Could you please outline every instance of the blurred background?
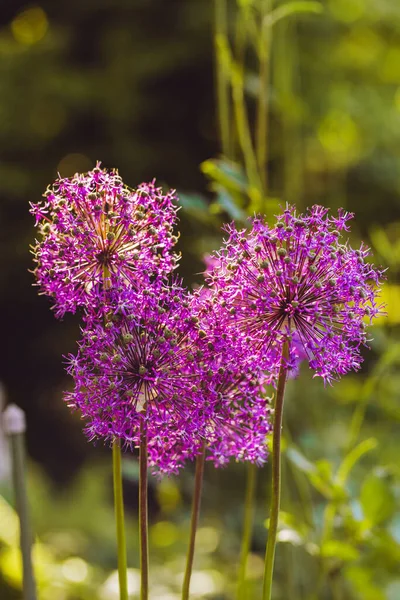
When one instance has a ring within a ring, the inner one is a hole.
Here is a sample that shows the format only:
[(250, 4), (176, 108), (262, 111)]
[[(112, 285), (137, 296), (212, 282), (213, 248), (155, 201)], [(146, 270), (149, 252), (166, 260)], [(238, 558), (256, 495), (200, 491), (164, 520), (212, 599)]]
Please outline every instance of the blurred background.
[[(399, 340), (400, 298), (400, 4), (391, 0), (326, 0), (319, 2), (264, 0), (63, 0), (34, 3), (0, 0), (0, 295), (3, 347), (0, 376), (7, 402), (15, 402), (26, 411), (30, 502), (36, 539), (35, 554), (40, 600), (118, 599), (110, 450), (100, 443), (95, 447), (85, 440), (78, 416), (70, 414), (61, 397), (71, 384), (63, 369), (63, 356), (75, 350), (79, 331), (79, 318), (69, 315), (60, 323), (53, 318), (49, 301), (34, 289), (29, 246), (36, 238), (28, 202), (36, 202), (59, 172), (63, 177), (91, 169), (99, 159), (105, 167), (117, 167), (128, 186), (155, 178), (162, 186), (176, 188), (181, 199), (180, 226), (181, 273), (189, 286), (200, 282), (204, 254), (220, 247), (222, 222), (234, 219), (241, 223), (256, 210), (272, 217), (286, 201), (302, 209), (315, 203), (356, 212), (351, 235), (354, 246), (364, 239), (373, 249), (373, 262), (389, 268), (383, 292), (388, 314), (371, 329), (371, 351), (365, 353), (364, 369), (327, 388), (303, 364), (299, 378), (290, 382), (286, 405), (283, 503), (274, 592), (275, 600), (399, 600), (400, 596)], [(207, 467), (191, 597), (225, 600), (235, 598), (247, 467), (234, 464), (222, 471)], [(190, 464), (180, 477), (150, 481), (150, 527), (152, 600), (178, 600), (188, 533), (194, 467)], [(6, 450), (0, 438), (0, 599), (15, 600), (22, 598), (13, 495), (7, 475)], [(268, 465), (259, 471), (254, 529), (247, 569), (247, 597), (256, 600), (261, 589), (270, 475)], [(137, 598), (139, 581), (136, 516), (138, 471), (135, 457), (127, 456), (124, 465), (131, 593)]]

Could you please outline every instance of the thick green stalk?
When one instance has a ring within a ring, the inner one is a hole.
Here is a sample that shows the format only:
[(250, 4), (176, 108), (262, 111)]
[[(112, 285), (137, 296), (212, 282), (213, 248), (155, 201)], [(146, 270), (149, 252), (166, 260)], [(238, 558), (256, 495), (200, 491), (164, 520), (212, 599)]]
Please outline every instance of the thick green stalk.
[(114, 500), (116, 524), (118, 559), (118, 571), (120, 594), (120, 600), (128, 600), (127, 573), (126, 538), (125, 537), (124, 512), (121, 459), (121, 454), (120, 441), (115, 439), (112, 446), (113, 458), (113, 471), (114, 493)]
[(204, 444), (201, 454), (199, 454), (196, 461), (195, 482), (192, 505), (192, 510), (190, 530), (190, 535), (186, 566), (182, 591), (182, 600), (188, 600), (189, 598), (190, 582), (193, 564), (196, 534), (200, 511), (201, 497), (204, 469), (206, 449)]
[(256, 485), (257, 471), (256, 465), (250, 464), (247, 470), (247, 478), (245, 502), (244, 522), (240, 561), (238, 577), (238, 581), (237, 600), (244, 600), (245, 596), (245, 585), (247, 560), (250, 547), (253, 523), (254, 509), (254, 501)]
[(139, 455), (139, 518), (140, 540), (140, 561), (141, 585), (140, 600), (148, 600), (148, 567), (149, 563), (148, 542), (148, 500), (147, 496), (148, 486), (148, 474), (147, 432), (143, 418), (141, 421), (141, 437)]
[(280, 506), (281, 484), (281, 436), (284, 396), (287, 374), (287, 363), (289, 347), (288, 342), (284, 342), (282, 352), (281, 362), (278, 380), (275, 405), (273, 438), (272, 453), (272, 477), (270, 518), (267, 544), (265, 560), (264, 580), (263, 591), (263, 600), (271, 600), (272, 583), (275, 552)]

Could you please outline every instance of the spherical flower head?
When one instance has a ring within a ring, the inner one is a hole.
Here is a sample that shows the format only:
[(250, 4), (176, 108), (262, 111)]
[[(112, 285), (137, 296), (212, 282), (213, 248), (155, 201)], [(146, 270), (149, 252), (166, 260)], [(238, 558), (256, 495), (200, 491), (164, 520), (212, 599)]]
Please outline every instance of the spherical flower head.
[(69, 178), (59, 179), (45, 192), (45, 201), (31, 205), (31, 213), (35, 215), (39, 233), (39, 239), (33, 249), (36, 264), (35, 273), (41, 292), (53, 298), (56, 316), (60, 317), (69, 311), (74, 312), (78, 306), (86, 306), (92, 302), (93, 293), (102, 293), (104, 289), (123, 284), (129, 287), (137, 287), (145, 275), (167, 275), (176, 267), (177, 256), (171, 251), (177, 239), (172, 232), (177, 219), (174, 192), (165, 193), (153, 183), (141, 184), (135, 190), (126, 186), (116, 170), (107, 171), (98, 164), (92, 171)]
[(77, 356), (70, 356), (68, 370), (75, 380), (75, 390), (66, 394), (65, 398), (70, 408), (79, 409), (83, 418), (87, 423), (86, 432), (89, 438), (110, 441), (118, 437), (127, 446), (135, 447), (139, 446), (141, 425), (146, 429), (148, 440), (149, 464), (161, 472), (175, 472), (200, 450), (201, 441), (198, 432), (203, 431), (213, 403), (203, 401), (203, 392), (199, 385), (199, 337), (197, 324), (192, 318), (186, 292), (176, 284), (170, 286), (158, 281), (140, 291), (119, 291), (110, 302), (104, 323), (95, 312), (86, 314), (86, 324)]
[(362, 244), (356, 251), (341, 236), (348, 228), (347, 222), (353, 216), (340, 209), (336, 217), (328, 216), (328, 210), (320, 206), (315, 206), (297, 217), (295, 207), (288, 207), (272, 228), (260, 218), (252, 219), (252, 229), (239, 231), (232, 225), (226, 228), (229, 234), (222, 250), (217, 255), (218, 262), (208, 279), (219, 301), (232, 315), (231, 326), (244, 333), (252, 340), (254, 350), (262, 360), (268, 357), (268, 365), (276, 361), (275, 372), (279, 369), (280, 353), (285, 341), (289, 342), (291, 365), (300, 354), (307, 356), (311, 368), (328, 382), (353, 369), (357, 370), (361, 363), (360, 347), (367, 344), (366, 325), (382, 311), (376, 302), (382, 272), (366, 261), (370, 250)]

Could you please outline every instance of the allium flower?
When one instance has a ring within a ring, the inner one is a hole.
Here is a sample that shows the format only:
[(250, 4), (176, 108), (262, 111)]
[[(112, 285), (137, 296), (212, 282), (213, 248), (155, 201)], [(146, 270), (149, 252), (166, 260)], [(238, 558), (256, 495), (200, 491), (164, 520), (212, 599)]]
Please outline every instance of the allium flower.
[[(221, 309), (209, 289), (199, 289), (193, 295), (191, 301), (192, 312), (197, 316), (199, 325), (212, 351), (204, 356), (202, 363), (203, 368), (201, 375), (205, 381), (202, 387), (206, 398), (209, 393), (216, 401), (204, 434), (204, 439), (207, 449), (207, 460), (212, 460), (217, 467), (228, 463), (229, 458), (261, 464), (267, 460), (267, 436), (271, 430), (269, 399), (266, 393), (266, 386), (270, 384), (275, 375), (262, 370), (256, 355), (251, 350), (250, 339), (239, 331), (232, 329), (226, 321), (226, 311)], [(263, 367), (267, 366), (264, 360)]]
[(78, 354), (69, 358), (69, 372), (75, 379), (75, 390), (65, 395), (68, 405), (79, 410), (87, 423), (86, 432), (90, 439), (98, 438), (111, 441), (117, 437), (126, 445), (136, 447), (140, 441), (140, 424), (145, 425), (148, 438), (149, 464), (164, 472), (175, 472), (189, 458), (197, 454), (202, 442), (202, 435), (214, 409), (215, 398), (208, 394), (205, 401), (201, 383), (201, 360), (207, 350), (207, 342), (198, 327), (196, 318), (192, 317), (186, 292), (176, 284), (170, 286), (156, 281), (140, 291), (118, 290), (111, 301), (104, 326), (96, 313), (88, 316)]
[(311, 368), (328, 382), (352, 369), (358, 370), (361, 362), (360, 347), (366, 344), (366, 319), (370, 322), (382, 310), (375, 302), (382, 272), (365, 261), (370, 250), (362, 244), (359, 249), (353, 250), (346, 241), (341, 241), (341, 233), (348, 230), (347, 221), (353, 216), (340, 209), (336, 218), (328, 216), (328, 210), (320, 206), (315, 206), (304, 214), (297, 216), (294, 207), (288, 207), (278, 219), (274, 227), (270, 227), (260, 218), (253, 219), (251, 231), (238, 231), (232, 226), (227, 226), (228, 237), (221, 252), (216, 254), (217, 262), (213, 271), (206, 275), (220, 305), (231, 314), (231, 327), (236, 328), (252, 340), (254, 352), (258, 353), (261, 361), (268, 357), (269, 369), (272, 361), (276, 360), (275, 373), (280, 361), (280, 351), (285, 340), (290, 341), (290, 356), (293, 361), (299, 350), (307, 356)]
[(172, 231), (176, 221), (175, 195), (172, 191), (165, 195), (153, 183), (141, 184), (136, 190), (126, 186), (116, 170), (108, 171), (98, 166), (86, 174), (77, 174), (71, 178), (59, 179), (44, 193), (45, 201), (31, 205), (31, 211), (36, 217), (40, 239), (33, 248), (36, 264), (35, 273), (41, 292), (53, 298), (57, 317), (69, 311), (74, 312), (78, 306), (92, 304), (91, 295), (101, 293), (103, 289), (124, 284), (135, 288), (144, 275), (166, 275), (175, 268), (177, 257), (171, 252), (176, 240)]

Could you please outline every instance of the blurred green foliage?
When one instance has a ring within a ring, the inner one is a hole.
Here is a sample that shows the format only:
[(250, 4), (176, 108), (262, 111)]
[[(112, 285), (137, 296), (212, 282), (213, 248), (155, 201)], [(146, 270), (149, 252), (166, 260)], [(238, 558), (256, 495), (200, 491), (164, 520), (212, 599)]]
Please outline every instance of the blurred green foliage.
[[(325, 389), (303, 364), (299, 378), (289, 382), (285, 418), (284, 483), (274, 593), (275, 600), (398, 600), (400, 596), (400, 474), (399, 470), (400, 254), (400, 5), (392, 0), (326, 0), (322, 1), (220, 0), (205, 2), (122, 0), (52, 2), (44, 0), (33, 5), (19, 2), (4, 12), (0, 38), (0, 141), (3, 157), (0, 167), (0, 216), (4, 223), (1, 243), (2, 306), (13, 316), (3, 377), (12, 398), (27, 409), (31, 435), (28, 441), (32, 456), (57, 478), (61, 469), (65, 477), (85, 462), (70, 484), (56, 489), (41, 469), (31, 464), (29, 485), (34, 524), (38, 537), (35, 553), (41, 600), (117, 599), (117, 583), (109, 453), (96, 447), (88, 460), (80, 425), (60, 404), (61, 389), (66, 386), (58, 358), (73, 348), (78, 329), (72, 321), (55, 325), (43, 299), (37, 301), (28, 276), (20, 276), (30, 266), (26, 248), (33, 235), (26, 202), (38, 198), (58, 170), (64, 177), (91, 167), (97, 158), (119, 169), (129, 185), (155, 176), (178, 189), (182, 201), (181, 228), (182, 271), (190, 282), (199, 280), (203, 255), (219, 247), (222, 222), (234, 219), (244, 225), (247, 215), (259, 210), (271, 218), (287, 200), (302, 209), (315, 202), (354, 211), (353, 243), (363, 238), (372, 246), (374, 261), (389, 268), (382, 295), (389, 314), (375, 325), (363, 370)], [(239, 557), (246, 469), (239, 464), (221, 471), (207, 470), (191, 597), (224, 600), (234, 598)], [(189, 466), (179, 479), (151, 480), (151, 599), (177, 600), (185, 559), (193, 475)], [(5, 600), (21, 598), (15, 518), (10, 505), (0, 496), (0, 597)], [(255, 523), (247, 571), (247, 597), (252, 600), (260, 595), (268, 509), (269, 466), (259, 472)], [(137, 528), (135, 524), (137, 469), (133, 458), (124, 463), (128, 509), (129, 577), (133, 597), (137, 597), (138, 575)], [(213, 108), (212, 72), (213, 39), (214, 47), (215, 112)], [(25, 378), (21, 378), (21, 351), (24, 357)], [(10, 490), (4, 487), (4, 497), (11, 501)], [(31, 314), (38, 314), (38, 324), (32, 323)]]

